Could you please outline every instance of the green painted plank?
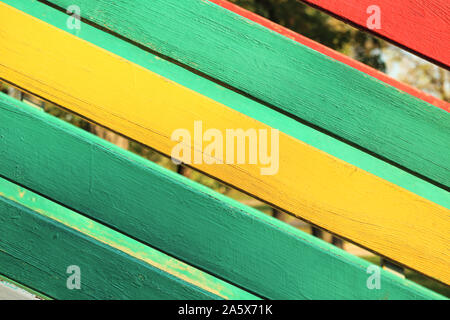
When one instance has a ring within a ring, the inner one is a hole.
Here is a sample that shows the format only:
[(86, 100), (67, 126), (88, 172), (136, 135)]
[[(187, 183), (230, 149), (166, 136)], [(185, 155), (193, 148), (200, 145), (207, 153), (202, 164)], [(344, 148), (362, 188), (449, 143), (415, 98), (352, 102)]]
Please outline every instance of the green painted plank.
[[(254, 299), (257, 297), (136, 241), (16, 185), (4, 179), (0, 179), (0, 264), (2, 272), (58, 299), (246, 299)], [(67, 273), (68, 267), (74, 265), (80, 267), (80, 290), (67, 288), (67, 279), (73, 273)]]
[(275, 219), (224, 196), (70, 125), (4, 95), (0, 96), (0, 140), (0, 175), (23, 185), (52, 199), (126, 233), (190, 264), (266, 298), (277, 299), (337, 299), (341, 298), (374, 299), (407, 299), (440, 298), (440, 296), (388, 272), (381, 271), (382, 285), (381, 290), (369, 290), (366, 285), (369, 263)]
[[(342, 138), (437, 182), (448, 188), (450, 183), (450, 114), (421, 100), (406, 94), (342, 63), (336, 61), (301, 44), (263, 27), (208, 1), (198, 0), (118, 0), (113, 2), (106, 0), (78, 0), (77, 4), (83, 17), (117, 33), (193, 68), (324, 129)], [(73, 0), (49, 0), (64, 9), (73, 4)]]
[(114, 53), (206, 96), (282, 131), (317, 148), (404, 188), (425, 198), (450, 209), (450, 193), (370, 155), (348, 145), (264, 106), (239, 94), (215, 84), (174, 64), (170, 63), (113, 36), (83, 23), (80, 30), (67, 30), (67, 15), (47, 6), (35, 1), (25, 0), (4, 0), (2, 1), (59, 28), (64, 29), (83, 39)]

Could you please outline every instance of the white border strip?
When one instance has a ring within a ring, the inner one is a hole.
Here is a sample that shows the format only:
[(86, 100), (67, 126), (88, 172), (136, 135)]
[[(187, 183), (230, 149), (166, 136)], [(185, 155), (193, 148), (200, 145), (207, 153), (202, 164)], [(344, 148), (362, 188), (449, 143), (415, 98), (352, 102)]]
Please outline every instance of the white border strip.
[(38, 297), (31, 293), (9, 282), (3, 281), (5, 280), (0, 280), (0, 300), (42, 300), (38, 298)]

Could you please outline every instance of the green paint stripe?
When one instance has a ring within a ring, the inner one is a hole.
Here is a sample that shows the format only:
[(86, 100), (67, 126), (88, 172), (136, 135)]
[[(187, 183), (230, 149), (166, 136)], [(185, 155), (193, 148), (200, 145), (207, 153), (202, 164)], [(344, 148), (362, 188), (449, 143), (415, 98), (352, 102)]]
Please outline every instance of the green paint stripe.
[[(253, 299), (257, 297), (140, 243), (40, 196), (0, 178), (0, 206), (2, 214), (0, 218), (2, 239), (0, 250), (2, 271), (15, 278), (20, 278), (36, 288), (54, 297), (61, 299), (75, 298), (114, 299)], [(66, 289), (67, 269), (69, 265), (80, 265), (82, 280), (82, 290), (70, 290)]]
[[(161, 75), (200, 93), (286, 133), (332, 155), (402, 187), (440, 205), (450, 209), (450, 193), (369, 155), (300, 123), (273, 110), (267, 108), (251, 100), (213, 83), (184, 69), (159, 58), (132, 45), (83, 23), (81, 30), (68, 30), (83, 39), (112, 52)], [(26, 0), (4, 0), (2, 1), (59, 28), (65, 29), (68, 16), (39, 2)]]
[[(312, 123), (409, 169), (450, 187), (450, 114), (348, 66), (214, 4), (203, 0), (116, 0), (77, 0), (83, 17), (145, 46), (189, 66)], [(50, 0), (64, 9), (73, 4), (73, 0)]]
[(437, 294), (382, 270), (382, 290), (370, 290), (366, 288), (368, 262), (351, 255), (333, 246), (174, 173), (51, 116), (1, 94), (0, 101), (0, 141), (0, 156), (0, 174), (52, 199), (117, 229), (193, 265), (267, 298), (276, 299), (407, 299), (442, 298)]

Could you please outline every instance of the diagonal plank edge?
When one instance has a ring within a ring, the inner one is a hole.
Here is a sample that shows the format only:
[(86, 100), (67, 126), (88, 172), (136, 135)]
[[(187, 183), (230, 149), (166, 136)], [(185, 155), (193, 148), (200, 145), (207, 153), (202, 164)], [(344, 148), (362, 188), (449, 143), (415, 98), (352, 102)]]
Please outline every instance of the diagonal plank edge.
[[(83, 24), (82, 30), (72, 30), (70, 32), (78, 37), (162, 76), (246, 115), (281, 131), (291, 136), (346, 162), (356, 166), (433, 202), (450, 209), (450, 198), (448, 192), (408, 172), (330, 136), (290, 117), (265, 106), (232, 90), (228, 90), (205, 78), (134, 45), (87, 24)], [(6, 1), (18, 9), (27, 13), (60, 29), (65, 29), (67, 24), (67, 15), (51, 7), (37, 2), (29, 3)]]
[(402, 82), (398, 81), (382, 72), (349, 57), (339, 52), (325, 46), (291, 30), (286, 28), (232, 3), (227, 0), (208, 0), (248, 19), (282, 35), (309, 47), (330, 57), (336, 60), (346, 64), (353, 68), (365, 73), (405, 92), (429, 103), (450, 113), (450, 103), (440, 99), (432, 95), (428, 94)]
[[(2, 29), (1, 37), (6, 40), (7, 50), (0, 51), (0, 76), (125, 135), (152, 147), (168, 155), (177, 143), (170, 139), (171, 133), (178, 128), (191, 128), (193, 123), (201, 116), (206, 128), (215, 128), (224, 133), (227, 128), (258, 129), (270, 129), (265, 125), (134, 64), (23, 13), (4, 4), (0, 4), (0, 21), (9, 27)], [(447, 283), (449, 279), (448, 228), (449, 230), (448, 209), (444, 208), (322, 152), (302, 142), (280, 133), (280, 170), (275, 176), (261, 176), (258, 165), (193, 165), (198, 169), (298, 216), (403, 264)], [(46, 51), (41, 50), (42, 41), (46, 41)]]
[[(404, 0), (398, 0), (394, 1), (386, 0), (299, 0), (331, 14), (364, 30), (369, 31), (410, 51), (448, 69), (450, 68), (450, 46), (449, 42), (450, 26), (450, 3), (446, 0), (422, 0), (418, 1)], [(378, 17), (379, 23), (373, 20)]]
[[(2, 213), (0, 220), (0, 229), (2, 236), (0, 244), (0, 258), (2, 273), (6, 273), (11, 277), (19, 277), (28, 284), (58, 299), (209, 299), (256, 299), (257, 297), (136, 241), (52, 202), (26, 189), (0, 178), (0, 209)], [(66, 285), (69, 275), (66, 271), (71, 264), (80, 267), (81, 290), (69, 290)]]
[[(0, 133), (6, 146), (15, 146), (7, 156), (0, 159), (7, 165), (0, 168), (0, 174), (32, 189), (127, 234), (175, 257), (267, 298), (274, 299), (417, 299), (441, 297), (408, 281), (382, 270), (383, 284), (381, 290), (369, 290), (366, 284), (369, 263), (327, 243), (187, 179), (38, 110), (0, 94), (0, 116), (8, 122), (7, 130), (0, 126)], [(14, 188), (5, 182), (0, 184), (0, 190), (12, 197), (27, 201), (35, 208), (41, 207), (32, 192)], [(58, 210), (53, 216), (60, 216)], [(14, 128), (20, 128), (19, 134)]]
[[(105, 0), (79, 0), (78, 5), (83, 8), (82, 17), (108, 30), (201, 72), (290, 115), (313, 125), (320, 129), (379, 157), (427, 178), (437, 185), (450, 191), (450, 156), (448, 152), (450, 145), (450, 114), (410, 95), (301, 44), (208, 1), (196, 0), (155, 0), (151, 2), (144, 0), (120, 0), (113, 2)], [(65, 8), (72, 4), (71, 0), (50, 0), (52, 4)]]

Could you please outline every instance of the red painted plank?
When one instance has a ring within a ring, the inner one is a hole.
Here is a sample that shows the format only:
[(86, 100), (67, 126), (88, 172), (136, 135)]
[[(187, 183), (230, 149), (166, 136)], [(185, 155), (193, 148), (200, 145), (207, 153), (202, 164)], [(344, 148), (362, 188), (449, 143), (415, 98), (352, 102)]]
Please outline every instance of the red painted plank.
[[(330, 0), (300, 0), (325, 11), (364, 30), (369, 31), (410, 51), (446, 68), (450, 68), (450, 0), (444, 0)], [(379, 26), (374, 19), (379, 12)]]
[(225, 0), (208, 0), (237, 14), (261, 25), (291, 39), (309, 47), (347, 65), (367, 74), (396, 88), (409, 94), (425, 101), (450, 113), (450, 103), (439, 99), (431, 95), (425, 93), (415, 88), (394, 79), (379, 71), (340, 53), (316, 42), (295, 32), (268, 20), (262, 17)]

